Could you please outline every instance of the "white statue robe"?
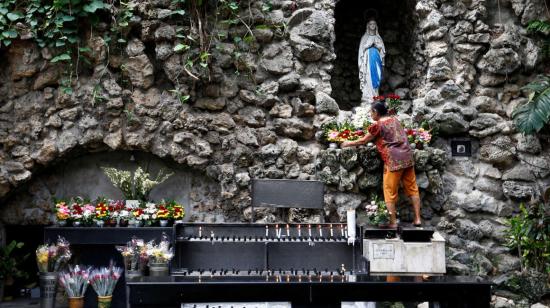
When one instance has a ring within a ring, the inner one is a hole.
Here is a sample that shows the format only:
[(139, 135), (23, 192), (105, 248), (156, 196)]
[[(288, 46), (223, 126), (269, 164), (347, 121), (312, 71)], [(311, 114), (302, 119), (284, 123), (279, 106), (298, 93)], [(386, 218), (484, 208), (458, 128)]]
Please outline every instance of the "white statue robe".
[(360, 43), (358, 61), (360, 86), (362, 93), (362, 104), (368, 104), (373, 101), (373, 97), (379, 95), (378, 88), (373, 87), (371, 76), (371, 70), (375, 69), (379, 77), (379, 80), (382, 80), (382, 67), (371, 68), (368, 49), (372, 47), (377, 48), (381, 59), (384, 64), (385, 53), (386, 53), (384, 44), (379, 34), (371, 35), (366, 32), (363, 36)]

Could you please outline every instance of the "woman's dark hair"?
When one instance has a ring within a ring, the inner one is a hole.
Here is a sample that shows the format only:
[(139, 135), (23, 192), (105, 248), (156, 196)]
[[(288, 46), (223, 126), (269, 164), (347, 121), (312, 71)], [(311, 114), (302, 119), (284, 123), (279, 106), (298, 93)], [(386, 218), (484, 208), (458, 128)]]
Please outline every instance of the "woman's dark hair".
[(371, 105), (371, 109), (375, 110), (380, 116), (384, 116), (388, 114), (388, 109), (384, 102), (383, 101), (379, 101), (377, 102), (376, 102)]

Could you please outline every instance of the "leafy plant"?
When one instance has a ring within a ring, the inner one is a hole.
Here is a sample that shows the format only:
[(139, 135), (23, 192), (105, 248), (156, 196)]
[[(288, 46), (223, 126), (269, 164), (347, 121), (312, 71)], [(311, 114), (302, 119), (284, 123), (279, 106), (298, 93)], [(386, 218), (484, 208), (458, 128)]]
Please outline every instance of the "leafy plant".
[(0, 249), (0, 281), (9, 278), (26, 278), (27, 274), (18, 268), (23, 261), (28, 258), (28, 254), (22, 257), (17, 257), (12, 255), (16, 249), (21, 249), (25, 244), (21, 242), (16, 242), (15, 240), (6, 246)]
[(520, 210), (519, 214), (507, 220), (508, 228), (506, 232), (507, 238), (507, 246), (511, 248), (516, 249), (521, 259), (522, 270), (530, 268), (540, 272), (545, 271), (550, 274), (550, 213), (545, 204), (541, 203), (527, 207), (523, 204), (520, 205)]
[(541, 130), (544, 125), (547, 124), (550, 118), (550, 75), (543, 76), (541, 75), (534, 81), (521, 88), (530, 92), (528, 102), (523, 105), (517, 107), (512, 113), (512, 117), (519, 131), (520, 131), (526, 134), (533, 134)]
[(530, 33), (539, 35), (543, 37), (543, 44), (541, 52), (544, 57), (550, 57), (550, 22), (542, 20), (533, 20), (528, 23), (527, 29)]

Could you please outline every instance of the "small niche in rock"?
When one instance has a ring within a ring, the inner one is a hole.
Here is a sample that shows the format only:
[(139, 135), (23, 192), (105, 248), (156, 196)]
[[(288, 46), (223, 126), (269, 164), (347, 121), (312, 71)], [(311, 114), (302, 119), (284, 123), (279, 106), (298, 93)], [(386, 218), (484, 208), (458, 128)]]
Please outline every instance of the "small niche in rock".
[(363, 1), (341, 0), (336, 4), (335, 15), (335, 27), (336, 39), (334, 45), (336, 57), (332, 74), (332, 96), (336, 99), (341, 110), (349, 110), (360, 105), (362, 95), (359, 82), (358, 53), (361, 39), (366, 30), (366, 23), (372, 18), (377, 21), (379, 33), (384, 43), (386, 51), (385, 66), (380, 94), (388, 94), (400, 88), (409, 88), (409, 82), (410, 68), (413, 67), (412, 48), (415, 36), (413, 32), (417, 23), (412, 14), (415, 2), (410, 0), (399, 1), (367, 0)]

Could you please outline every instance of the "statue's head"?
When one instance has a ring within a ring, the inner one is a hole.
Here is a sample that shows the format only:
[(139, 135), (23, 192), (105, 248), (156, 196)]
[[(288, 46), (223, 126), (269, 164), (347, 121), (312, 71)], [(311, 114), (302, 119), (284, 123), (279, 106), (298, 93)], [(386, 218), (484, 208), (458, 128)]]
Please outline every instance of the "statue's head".
[(378, 29), (378, 27), (376, 21), (373, 19), (372, 19), (367, 22), (367, 31), (372, 34), (373, 34), (377, 33)]

